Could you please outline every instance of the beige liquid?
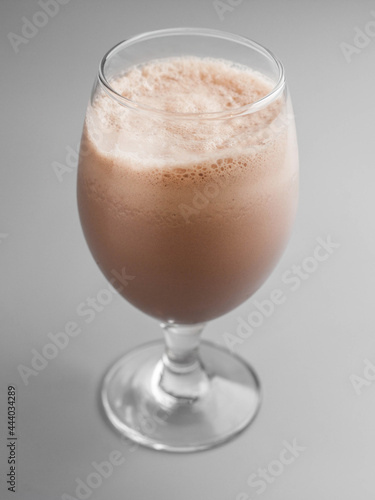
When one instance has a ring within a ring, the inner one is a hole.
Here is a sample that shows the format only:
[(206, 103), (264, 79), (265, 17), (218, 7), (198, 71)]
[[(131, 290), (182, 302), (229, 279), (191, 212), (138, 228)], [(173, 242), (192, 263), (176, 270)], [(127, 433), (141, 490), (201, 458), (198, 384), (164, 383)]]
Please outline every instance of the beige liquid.
[[(282, 97), (259, 112), (229, 120), (173, 120), (122, 106), (102, 91), (97, 94), (88, 110), (83, 135), (78, 174), (78, 202), (81, 221), (88, 244), (100, 268), (111, 281), (118, 274), (135, 276), (126, 286), (118, 280), (116, 284), (125, 298), (141, 310), (159, 319), (187, 323), (203, 322), (226, 313), (250, 297), (272, 270), (286, 244), (296, 210), (298, 187), (298, 162), (294, 126)], [(150, 63), (140, 68), (135, 68), (110, 84), (125, 97), (149, 106), (171, 112), (212, 112), (239, 107), (259, 99), (271, 91), (272, 84), (260, 74), (224, 61), (193, 58), (178, 58)]]

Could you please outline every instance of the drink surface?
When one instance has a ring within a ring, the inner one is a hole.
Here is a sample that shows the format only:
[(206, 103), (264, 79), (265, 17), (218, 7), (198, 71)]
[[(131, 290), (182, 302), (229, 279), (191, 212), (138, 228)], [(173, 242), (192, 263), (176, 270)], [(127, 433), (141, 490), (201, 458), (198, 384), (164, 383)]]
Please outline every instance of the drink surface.
[[(272, 270), (286, 244), (295, 214), (298, 189), (298, 160), (293, 118), (282, 96), (257, 112), (224, 119), (209, 119), (199, 116), (183, 118), (170, 113), (211, 113), (226, 110), (236, 110), (269, 94), (274, 85), (258, 72), (221, 60), (186, 57), (154, 61), (132, 69), (110, 83), (119, 94), (131, 101), (126, 107), (99, 89), (88, 108), (83, 134), (78, 174), (78, 201), (81, 221), (88, 244), (98, 265), (126, 299), (145, 312), (164, 321), (170, 320), (179, 323), (198, 323), (217, 317), (231, 310), (252, 295)], [(162, 112), (134, 109), (133, 101)], [(134, 276), (127, 284), (118, 280), (119, 275)]]

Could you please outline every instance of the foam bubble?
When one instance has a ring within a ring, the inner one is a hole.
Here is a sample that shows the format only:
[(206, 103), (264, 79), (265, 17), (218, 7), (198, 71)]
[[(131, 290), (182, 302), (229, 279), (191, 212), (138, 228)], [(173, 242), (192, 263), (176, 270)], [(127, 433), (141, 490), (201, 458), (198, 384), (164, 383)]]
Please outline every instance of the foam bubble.
[[(237, 157), (237, 150), (254, 149), (264, 143), (264, 130), (280, 115), (282, 108), (280, 100), (253, 114), (224, 120), (176, 120), (158, 116), (157, 114), (131, 109), (121, 105), (103, 92), (99, 92), (87, 116), (87, 125), (88, 133), (96, 146), (101, 152), (119, 161), (126, 160), (133, 168), (174, 167), (180, 162), (184, 163), (186, 168), (194, 168), (198, 162), (207, 161), (212, 164), (222, 156)], [(205, 113), (237, 108), (253, 102), (267, 95), (272, 90), (272, 83), (259, 73), (223, 60), (203, 59), (192, 57), (184, 57), (150, 62), (144, 66), (134, 67), (125, 74), (111, 81), (113, 88), (126, 98), (163, 111), (183, 113)], [(95, 136), (94, 131), (101, 131), (101, 137)]]

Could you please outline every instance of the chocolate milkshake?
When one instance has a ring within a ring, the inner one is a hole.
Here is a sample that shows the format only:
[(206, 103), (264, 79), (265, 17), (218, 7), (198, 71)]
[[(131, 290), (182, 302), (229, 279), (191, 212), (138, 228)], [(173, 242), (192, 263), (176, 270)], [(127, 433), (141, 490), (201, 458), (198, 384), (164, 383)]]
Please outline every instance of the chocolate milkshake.
[(298, 164), (294, 122), (289, 115), (288, 105), (283, 95), (254, 113), (238, 112), (250, 103), (259, 101), (271, 92), (274, 84), (259, 73), (224, 60), (188, 57), (155, 60), (133, 68), (110, 82), (113, 89), (130, 102), (117, 100), (100, 87), (89, 106), (83, 133), (78, 173), (78, 202), (81, 221), (87, 242), (97, 263), (107, 278), (113, 282), (116, 274), (135, 276), (120, 292), (127, 300), (144, 312), (160, 320), (186, 324), (204, 322), (228, 312), (250, 297), (265, 280), (278, 260), (288, 239), (296, 210), (298, 187)]

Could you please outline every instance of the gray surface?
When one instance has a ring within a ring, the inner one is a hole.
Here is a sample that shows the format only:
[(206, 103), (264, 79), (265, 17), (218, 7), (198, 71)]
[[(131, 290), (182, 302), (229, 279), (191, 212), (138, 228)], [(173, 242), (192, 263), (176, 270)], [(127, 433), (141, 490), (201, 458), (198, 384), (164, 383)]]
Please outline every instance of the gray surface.
[[(349, 376), (363, 375), (365, 358), (375, 362), (374, 300), (374, 122), (375, 36), (347, 62), (340, 47), (341, 42), (353, 43), (356, 26), (362, 28), (373, 18), (374, 2), (367, 1), (243, 0), (220, 20), (212, 1), (125, 1), (72, 0), (15, 54), (6, 35), (10, 32), (21, 33), (22, 15), (30, 19), (40, 7), (35, 0), (2, 0), (0, 5), (1, 51), (1, 113), (0, 230), (0, 254), (1, 345), (0, 358), (0, 499), (41, 500), (61, 499), (64, 493), (75, 496), (76, 478), (84, 480), (93, 470), (92, 462), (105, 461), (116, 448), (122, 452), (123, 462), (89, 497), (93, 499), (249, 500), (259, 496), (265, 500), (374, 499), (375, 382), (367, 381), (358, 396)], [(100, 57), (113, 44), (138, 32), (181, 25), (204, 26), (244, 34), (271, 48), (284, 62), (295, 108), (299, 138), (301, 166), (301, 190), (299, 214), (291, 243), (278, 267), (253, 300), (208, 326), (205, 337), (223, 345), (223, 332), (235, 333), (239, 315), (246, 318), (254, 300), (266, 298), (274, 288), (281, 288), (288, 299), (236, 351), (255, 366), (263, 383), (264, 400), (260, 415), (251, 428), (228, 444), (208, 452), (181, 456), (131, 448), (108, 427), (98, 410), (97, 391), (105, 370), (123, 351), (160, 336), (157, 324), (117, 297), (88, 325), (76, 313), (77, 305), (107, 286), (85, 244), (78, 220), (75, 197), (75, 168), (59, 182), (50, 164), (55, 161), (65, 163), (66, 147), (78, 144), (87, 101)], [(30, 366), (32, 348), (40, 351), (48, 341), (47, 333), (60, 331), (68, 321), (77, 321), (83, 331), (25, 386), (16, 367), (21, 363)], [(6, 492), (6, 385), (18, 386), (18, 494)], [(294, 292), (282, 280), (283, 272), (313, 254), (317, 238), (329, 236), (341, 245)], [(293, 439), (306, 448), (260, 495), (246, 480), (262, 466), (267, 467)]]

